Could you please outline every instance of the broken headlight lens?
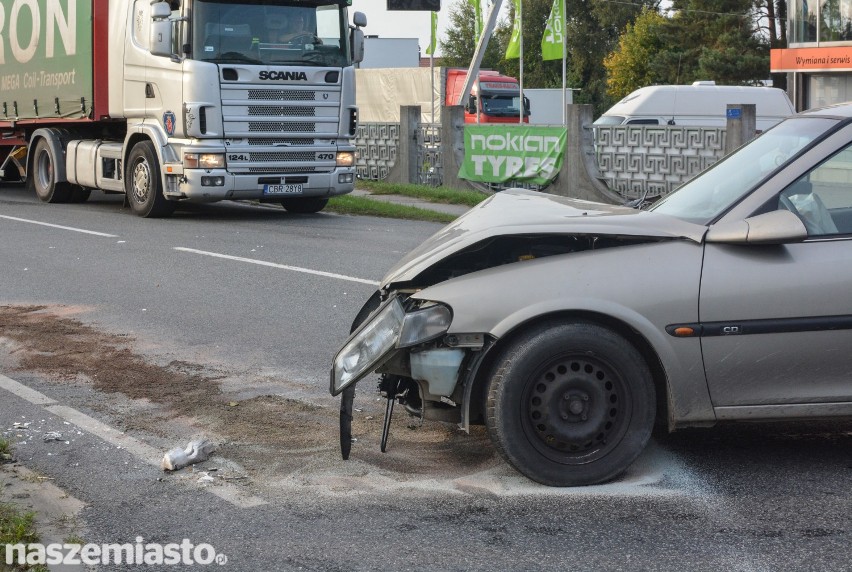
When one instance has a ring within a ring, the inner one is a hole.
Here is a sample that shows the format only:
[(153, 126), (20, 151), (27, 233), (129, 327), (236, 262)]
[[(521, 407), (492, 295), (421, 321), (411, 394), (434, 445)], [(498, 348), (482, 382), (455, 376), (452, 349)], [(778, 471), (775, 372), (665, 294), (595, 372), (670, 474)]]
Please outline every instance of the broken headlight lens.
[(378, 366), (380, 360), (395, 348), (404, 322), (405, 312), (399, 300), (395, 298), (378, 311), (367, 324), (355, 333), (337, 354), (333, 362), (331, 381), (331, 394), (336, 395), (346, 387), (355, 382)]
[(406, 313), (397, 347), (409, 347), (438, 337), (448, 330), (452, 319), (451, 311), (448, 307), (440, 304), (436, 304), (407, 314)]
[(394, 298), (384, 306), (359, 330), (352, 336), (334, 358), (331, 376), (331, 394), (336, 395), (349, 385), (356, 382), (382, 364), (384, 359), (395, 349), (412, 346), (435, 338), (446, 332), (450, 326), (452, 315), (449, 308), (438, 303), (406, 314), (399, 299)]

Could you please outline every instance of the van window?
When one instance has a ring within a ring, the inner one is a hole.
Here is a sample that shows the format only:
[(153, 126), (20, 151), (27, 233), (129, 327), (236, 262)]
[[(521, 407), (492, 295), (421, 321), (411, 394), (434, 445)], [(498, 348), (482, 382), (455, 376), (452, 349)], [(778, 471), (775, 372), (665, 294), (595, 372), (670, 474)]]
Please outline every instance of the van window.
[(598, 118), (593, 124), (596, 125), (621, 125), (624, 121), (625, 118), (621, 116), (609, 116), (605, 115)]
[(658, 125), (659, 121), (656, 119), (632, 119), (627, 121), (626, 125)]

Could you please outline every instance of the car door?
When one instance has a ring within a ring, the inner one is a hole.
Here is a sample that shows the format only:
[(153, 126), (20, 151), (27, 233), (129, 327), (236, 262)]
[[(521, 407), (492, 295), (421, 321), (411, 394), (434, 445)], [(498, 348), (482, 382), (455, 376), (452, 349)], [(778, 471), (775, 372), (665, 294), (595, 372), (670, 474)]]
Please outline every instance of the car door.
[[(852, 218), (852, 145), (848, 136), (824, 144), (809, 154), (812, 165), (766, 198), (766, 207), (790, 209), (804, 221), (809, 236), (804, 242), (780, 245), (706, 245), (699, 302), (699, 316), (703, 327), (702, 348), (708, 385), (714, 407), (751, 406), (852, 402)], [(812, 408), (778, 407), (752, 413), (760, 417), (813, 415)], [(729, 412), (733, 418), (743, 415)]]

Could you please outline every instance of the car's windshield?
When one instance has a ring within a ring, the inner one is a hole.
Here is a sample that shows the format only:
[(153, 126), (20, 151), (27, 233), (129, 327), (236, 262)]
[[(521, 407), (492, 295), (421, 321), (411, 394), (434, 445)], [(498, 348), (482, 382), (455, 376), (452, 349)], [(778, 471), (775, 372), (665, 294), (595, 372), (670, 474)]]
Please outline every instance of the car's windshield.
[(346, 12), (338, 3), (307, 3), (273, 4), (265, 0), (197, 0), (193, 3), (192, 52), (194, 59), (218, 63), (245, 63), (340, 67), (349, 64)]
[(667, 214), (698, 224), (708, 224), (737, 202), (768, 175), (791, 160), (807, 146), (836, 125), (839, 120), (822, 117), (795, 117), (782, 122), (684, 185), (663, 200), (652, 206), (650, 210)]

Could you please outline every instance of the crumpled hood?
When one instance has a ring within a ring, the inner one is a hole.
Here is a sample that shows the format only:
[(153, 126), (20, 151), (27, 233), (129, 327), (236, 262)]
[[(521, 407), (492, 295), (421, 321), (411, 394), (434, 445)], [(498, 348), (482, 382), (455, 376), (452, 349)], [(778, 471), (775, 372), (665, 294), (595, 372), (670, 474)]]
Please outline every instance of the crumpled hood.
[(412, 280), (422, 272), (439, 261), (485, 239), (503, 235), (558, 234), (569, 235), (626, 236), (662, 238), (681, 238), (700, 243), (707, 230), (705, 226), (691, 223), (666, 215), (624, 207), (574, 199), (519, 189), (512, 189), (497, 193), (433, 235), (399, 261), (382, 280), (381, 285)]

